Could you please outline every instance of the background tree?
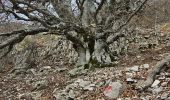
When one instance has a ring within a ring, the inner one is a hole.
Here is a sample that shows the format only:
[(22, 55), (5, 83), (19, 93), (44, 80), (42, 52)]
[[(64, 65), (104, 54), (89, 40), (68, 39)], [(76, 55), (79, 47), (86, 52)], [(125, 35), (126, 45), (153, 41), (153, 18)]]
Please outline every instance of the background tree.
[(109, 49), (109, 45), (115, 41), (120, 37), (125, 36), (124, 32), (121, 32), (135, 15), (139, 12), (147, 1), (148, 0), (0, 0), (0, 10), (1, 16), (7, 16), (11, 19), (20, 20), (31, 23), (35, 24), (36, 22), (36, 27), (29, 29), (30, 28), (10, 32), (8, 33), (0, 33), (0, 37), (8, 37), (6, 40), (0, 43), (0, 50), (6, 47), (10, 47), (9, 52), (14, 45), (20, 42), (28, 35), (34, 35), (42, 32), (46, 32), (46, 34), (53, 34), (65, 36), (68, 40), (72, 42), (74, 48), (78, 54), (77, 66), (89, 67), (89, 65), (93, 65), (97, 63), (99, 66), (106, 65), (112, 65), (112, 62), (114, 59)]
[(137, 20), (136, 23), (138, 26), (145, 28), (151, 28), (155, 27), (155, 24), (160, 25), (164, 23), (166, 23), (170, 20), (169, 17), (169, 15), (170, 11), (169, 13), (170, 6), (169, 8), (170, 1), (168, 0), (150, 0), (145, 6), (145, 7), (142, 12), (143, 13), (138, 14), (137, 18), (134, 18)]

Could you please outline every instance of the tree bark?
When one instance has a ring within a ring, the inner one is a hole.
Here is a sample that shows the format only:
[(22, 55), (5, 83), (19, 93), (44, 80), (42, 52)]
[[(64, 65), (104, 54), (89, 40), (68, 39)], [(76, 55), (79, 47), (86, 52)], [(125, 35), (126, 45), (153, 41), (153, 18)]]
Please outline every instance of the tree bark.
[(109, 54), (108, 50), (109, 52), (109, 50), (107, 45), (105, 41), (101, 39), (99, 39), (95, 41), (94, 50), (93, 59), (97, 60), (98, 63), (105, 64), (111, 64), (112, 60), (111, 58), (111, 54)]
[(109, 49), (106, 42), (102, 39), (96, 39), (98, 40), (94, 40), (94, 42), (92, 42), (84, 43), (87, 45), (83, 46), (73, 46), (77, 53), (78, 53), (78, 57), (77, 64), (76, 66), (80, 67), (81, 66), (87, 65), (89, 67), (87, 68), (92, 67), (101, 67), (105, 65), (109, 65), (113, 64), (112, 61), (113, 60), (112, 57), (111, 52), (110, 54)]
[(89, 63), (90, 59), (90, 53), (88, 48), (82, 47), (77, 47), (76, 50), (78, 54), (78, 57), (77, 66), (82, 66)]
[(108, 47), (105, 42), (101, 39), (98, 39), (93, 42), (92, 41), (90, 42), (86, 42), (83, 46), (81, 45), (77, 45), (73, 44), (73, 46), (75, 50), (78, 54), (78, 58), (77, 63), (75, 68), (69, 71), (70, 76), (74, 76), (78, 75), (85, 74), (87, 70), (85, 69), (89, 69), (99, 67), (104, 67), (113, 66), (117, 63), (113, 63), (112, 60), (113, 60), (111, 55), (108, 51)]

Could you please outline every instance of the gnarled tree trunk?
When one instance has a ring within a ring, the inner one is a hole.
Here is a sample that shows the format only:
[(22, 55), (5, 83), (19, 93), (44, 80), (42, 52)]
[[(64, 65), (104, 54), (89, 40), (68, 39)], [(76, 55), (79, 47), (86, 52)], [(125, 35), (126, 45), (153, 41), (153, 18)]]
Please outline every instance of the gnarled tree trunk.
[(109, 49), (107, 43), (106, 44), (105, 40), (101, 39), (97, 39), (95, 42), (94, 48), (93, 59), (95, 60), (102, 65), (105, 64), (103, 65), (108, 65), (112, 64), (112, 57), (110, 51), (109, 53)]
[(109, 51), (107, 43), (104, 40), (100, 39), (93, 39), (93, 41), (83, 43), (85, 44), (83, 45), (76, 45), (74, 42), (73, 46), (75, 50), (78, 54), (78, 58), (76, 66), (76, 68), (70, 71), (70, 74), (74, 75), (79, 74), (86, 69), (98, 67), (109, 66), (114, 66), (114, 65), (111, 53)]
[(84, 44), (80, 45), (78, 43), (71, 41), (73, 42), (73, 46), (75, 50), (78, 54), (78, 58), (76, 66), (76, 68), (80, 68), (84, 70), (84, 69), (97, 67), (110, 66), (114, 65), (113, 61), (112, 57), (113, 58), (111, 53), (109, 51), (109, 47), (106, 42), (106, 39), (99, 39), (91, 38), (90, 40), (89, 38), (87, 42), (87, 40), (82, 42)]

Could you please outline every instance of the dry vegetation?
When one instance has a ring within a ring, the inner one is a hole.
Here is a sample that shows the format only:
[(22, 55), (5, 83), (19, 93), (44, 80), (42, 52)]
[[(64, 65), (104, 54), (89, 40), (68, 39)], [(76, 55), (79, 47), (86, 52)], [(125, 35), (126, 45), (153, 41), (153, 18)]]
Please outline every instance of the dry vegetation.
[[(135, 27), (133, 31), (128, 34), (126, 38), (122, 37), (117, 40), (114, 44), (109, 46), (112, 48), (117, 48), (112, 53), (116, 53), (116, 59), (117, 65), (113, 67), (104, 66), (103, 68), (92, 68), (86, 72), (74, 76), (70, 76), (69, 71), (74, 68), (77, 60), (77, 54), (75, 50), (72, 43), (61, 36), (55, 35), (48, 35), (44, 33), (39, 34), (35, 35), (29, 35), (24, 38), (24, 40), (19, 43), (17, 43), (10, 53), (6, 56), (0, 59), (0, 100), (170, 100), (170, 73), (169, 58), (166, 57), (170, 55), (170, 20), (169, 18), (170, 12), (168, 11), (170, 8), (169, 0), (156, 0), (155, 3), (149, 2), (143, 10), (130, 22), (129, 26)], [(19, 29), (25, 28), (25, 24), (11, 22), (11, 23), (0, 24), (0, 33), (15, 31)], [(155, 66), (159, 67), (158, 73), (154, 75), (153, 81), (157, 80), (159, 82), (154, 88), (153, 82), (145, 89), (140, 89), (139, 87), (141, 82), (145, 81), (150, 74), (149, 72), (154, 70)], [(119, 82), (123, 85), (119, 95), (115, 98), (110, 99), (104, 92), (110, 92), (114, 88), (109, 85), (113, 82)], [(138, 66), (138, 70), (130, 70), (133, 66)], [(6, 47), (0, 51), (0, 54), (6, 51), (7, 49)], [(91, 85), (91, 87), (86, 87), (86, 89), (82, 86), (85, 84)], [(6, 39), (6, 37), (1, 39), (2, 41)], [(126, 44), (127, 45), (122, 47), (122, 44)], [(158, 65), (161, 60), (161, 66)], [(154, 13), (157, 12), (158, 16)], [(148, 65), (146, 68), (143, 66)], [(164, 59), (167, 61), (162, 61)], [(129, 81), (128, 79), (132, 79)]]

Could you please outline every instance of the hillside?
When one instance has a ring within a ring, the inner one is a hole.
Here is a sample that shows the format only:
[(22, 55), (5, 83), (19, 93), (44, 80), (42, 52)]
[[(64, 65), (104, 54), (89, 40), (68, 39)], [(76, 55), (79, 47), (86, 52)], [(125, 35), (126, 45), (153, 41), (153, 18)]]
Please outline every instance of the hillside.
[[(52, 46), (46, 45), (42, 42), (44, 38), (43, 37), (38, 39), (40, 46), (35, 48), (35, 52), (37, 49), (41, 53), (43, 49), (46, 54), (39, 53), (35, 53), (34, 56), (31, 60), (34, 64), (29, 68), (23, 69), (19, 69), (13, 68), (13, 64), (9, 63), (5, 65), (5, 68), (1, 71), (0, 76), (0, 87), (1, 85), (0, 96), (1, 100), (10, 99), (33, 100), (31, 99), (40, 100), (65, 100), (66, 98), (70, 98), (69, 100), (73, 100), (71, 98), (75, 98), (75, 100), (109, 100), (109, 96), (113, 96), (117, 94), (113, 92), (120, 92), (120, 94), (117, 98), (117, 100), (158, 100), (168, 98), (168, 95), (170, 95), (170, 84), (169, 86), (170, 78), (170, 71), (167, 65), (167, 68), (162, 69), (161, 73), (157, 75), (154, 83), (152, 84), (153, 86), (145, 91), (140, 92), (136, 87), (140, 81), (145, 80), (147, 76), (147, 71), (153, 68), (157, 62), (163, 59), (168, 55), (170, 50), (168, 29), (167, 24), (162, 26), (161, 30), (165, 33), (158, 33), (159, 37), (157, 39), (152, 35), (153, 31), (148, 32), (144, 30), (137, 35), (144, 39), (143, 42), (133, 42), (129, 45), (128, 50), (126, 55), (121, 55), (117, 65), (113, 67), (96, 68), (77, 76), (72, 77), (68, 74), (69, 70), (73, 68), (74, 63), (68, 63), (70, 57), (74, 57), (74, 50), (72, 56), (67, 54), (66, 52), (70, 52), (71, 49), (66, 49), (66, 48), (70, 47), (66, 45), (69, 43), (65, 41), (63, 45), (57, 45), (57, 48)], [(37, 42), (34, 39), (38, 40), (34, 37), (27, 38), (22, 42), (27, 41), (27, 45), (32, 42), (31, 46)], [(116, 90), (118, 83), (121, 84), (121, 89)], [(55, 39), (48, 43), (52, 43), (58, 41), (58, 39)], [(52, 50), (51, 53), (46, 53), (48, 49)], [(55, 49), (60, 51), (60, 53), (55, 52)], [(112, 86), (112, 83), (114, 83), (117, 82), (117, 83)], [(65, 49), (61, 49), (64, 45)], [(146, 40), (145, 37), (149, 37)], [(20, 45), (24, 45), (21, 42)], [(155, 39), (158, 43), (156, 44)], [(37, 60), (41, 58), (42, 60)], [(21, 70), (26, 70), (22, 72)]]

